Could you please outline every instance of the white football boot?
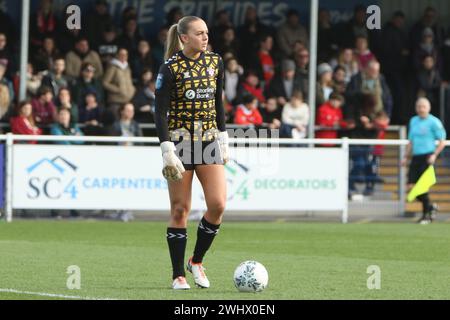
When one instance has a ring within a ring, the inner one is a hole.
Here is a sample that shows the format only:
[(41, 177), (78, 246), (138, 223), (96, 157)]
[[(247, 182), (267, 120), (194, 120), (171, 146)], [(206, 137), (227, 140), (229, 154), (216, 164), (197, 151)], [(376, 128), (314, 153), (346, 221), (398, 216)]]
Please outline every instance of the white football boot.
[(186, 280), (186, 278), (182, 276), (179, 276), (173, 280), (172, 288), (175, 290), (186, 290), (190, 289), (190, 287)]
[(204, 271), (205, 269), (202, 264), (203, 263), (193, 263), (192, 260), (192, 256), (188, 261), (187, 266), (187, 270), (193, 274), (195, 284), (199, 287), (202, 288), (208, 288), (210, 287), (210, 283)]

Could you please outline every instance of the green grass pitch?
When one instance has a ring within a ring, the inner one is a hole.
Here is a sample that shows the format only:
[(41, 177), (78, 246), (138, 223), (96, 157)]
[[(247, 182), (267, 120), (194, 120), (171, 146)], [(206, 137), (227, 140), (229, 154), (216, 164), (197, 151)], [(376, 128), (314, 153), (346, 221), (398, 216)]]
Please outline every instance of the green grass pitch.
[[(258, 299), (450, 299), (450, 224), (443, 223), (423, 226), (410, 223), (370, 224), (358, 224), (249, 222), (243, 223), (225, 222), (204, 261), (211, 284), (209, 289), (195, 289), (190, 273), (186, 277), (193, 288), (188, 291), (174, 291), (170, 289), (171, 279), (171, 269), (165, 236), (166, 222), (134, 222), (126, 224), (117, 222), (91, 221), (39, 221), (15, 221), (10, 224), (0, 221), (0, 289), (11, 289), (22, 291), (83, 297), (126, 299), (223, 299), (227, 300)], [(241, 262), (249, 259), (258, 261), (265, 265), (269, 273), (269, 286), (264, 292), (256, 294), (240, 293), (234, 288), (232, 277), (235, 267)], [(66, 282), (69, 275), (66, 271), (69, 265), (78, 265), (81, 270), (81, 290), (67, 290)], [(375, 264), (381, 268), (381, 290), (368, 290), (367, 285), (367, 267)], [(0, 299), (52, 299), (49, 297), (7, 292), (0, 292)], [(187, 257), (192, 252), (196, 237), (196, 223), (190, 221)]]

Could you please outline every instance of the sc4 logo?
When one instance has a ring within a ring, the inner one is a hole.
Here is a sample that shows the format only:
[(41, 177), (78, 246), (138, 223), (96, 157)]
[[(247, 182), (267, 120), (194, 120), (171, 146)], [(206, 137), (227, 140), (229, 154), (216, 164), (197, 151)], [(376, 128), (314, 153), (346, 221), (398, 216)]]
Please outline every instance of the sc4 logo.
[(28, 181), (29, 190), (27, 193), (27, 197), (34, 200), (43, 197), (54, 200), (60, 199), (61, 197), (66, 196), (72, 199), (76, 199), (78, 193), (76, 185), (76, 179), (75, 174), (78, 168), (72, 163), (60, 156), (58, 156), (52, 159), (44, 158), (29, 166), (26, 170), (29, 176)]

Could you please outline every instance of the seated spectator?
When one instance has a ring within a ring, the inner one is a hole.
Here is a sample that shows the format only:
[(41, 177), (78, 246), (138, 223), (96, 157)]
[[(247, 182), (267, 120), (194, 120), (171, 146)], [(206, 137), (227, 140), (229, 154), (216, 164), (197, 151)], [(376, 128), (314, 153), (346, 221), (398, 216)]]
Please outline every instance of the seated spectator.
[(347, 85), (346, 78), (346, 72), (345, 68), (339, 65), (334, 68), (333, 73), (332, 81), (333, 85), (333, 92), (337, 92), (342, 95), (345, 95)]
[(430, 28), (425, 28), (422, 35), (422, 40), (417, 48), (413, 52), (413, 63), (416, 73), (421, 68), (423, 60), (427, 56), (432, 56), (434, 59), (434, 63), (437, 69), (441, 70), (442, 65), (441, 60), (440, 48), (435, 45), (434, 38), (434, 31)]
[[(62, 136), (60, 135), (69, 136), (82, 136), (83, 134), (76, 123), (71, 120), (71, 111), (66, 108), (62, 108), (58, 110), (57, 117), (57, 122), (52, 125), (50, 131), (50, 135), (55, 135)], [(70, 145), (78, 145), (83, 144), (83, 141), (56, 141), (55, 144)]]
[(235, 104), (235, 100), (237, 93), (239, 83), (239, 79), (243, 72), (243, 68), (237, 62), (236, 58), (233, 57), (226, 60), (225, 59), (224, 82), (224, 89), (226, 101), (231, 104)]
[(63, 57), (59, 57), (55, 60), (53, 68), (47, 75), (43, 77), (42, 85), (48, 87), (52, 89), (53, 96), (57, 96), (61, 88), (65, 88), (69, 87), (71, 83), (71, 79), (65, 74), (65, 61)]
[(132, 102), (135, 107), (135, 120), (139, 123), (154, 123), (155, 101), (155, 81), (149, 80), (146, 85), (142, 87), (138, 90), (133, 98)]
[[(42, 135), (42, 130), (35, 125), (31, 103), (28, 101), (21, 101), (18, 105), (15, 111), (15, 116), (10, 118), (11, 131), (13, 134), (32, 135)], [(36, 144), (36, 141), (30, 141), (26, 143)]]
[[(26, 91), (27, 99), (30, 99), (36, 95), (38, 90), (41, 86), (43, 77), (43, 73), (36, 73), (35, 74), (33, 65), (29, 62), (27, 65), (27, 81), (26, 86), (27, 90)], [(21, 76), (17, 75), (17, 80), (20, 81), (20, 77)]]
[(265, 103), (265, 98), (263, 93), (263, 89), (260, 85), (260, 81), (257, 74), (254, 70), (246, 70), (244, 74), (244, 78), (242, 83), (240, 85), (236, 97), (235, 103), (239, 104), (243, 102), (243, 97), (249, 94), (256, 98), (259, 104)]
[(296, 67), (295, 72), (295, 77), (296, 89), (301, 90), (305, 99), (308, 99), (309, 87), (309, 53), (308, 49), (304, 48), (295, 53), (294, 58), (295, 63)]
[(246, 94), (242, 99), (242, 104), (238, 105), (235, 113), (234, 122), (235, 124), (244, 125), (253, 125), (258, 126), (262, 124), (263, 120), (261, 115), (258, 109), (258, 99), (250, 94)]
[(83, 63), (79, 77), (75, 80), (71, 90), (73, 101), (79, 106), (83, 105), (85, 100), (85, 96), (89, 93), (95, 93), (97, 99), (100, 104), (104, 104), (104, 92), (101, 80), (94, 77), (95, 72), (95, 68), (92, 64), (88, 63)]
[(364, 36), (361, 35), (356, 37), (355, 44), (355, 56), (356, 60), (358, 63), (358, 67), (360, 71), (366, 68), (369, 62), (370, 61), (375, 59), (375, 55), (370, 51), (368, 44), (368, 38)]
[(358, 61), (355, 58), (353, 50), (350, 48), (344, 48), (340, 50), (340, 51), (337, 59), (332, 59), (330, 62), (330, 66), (335, 69), (338, 65), (343, 67), (345, 70), (346, 75), (345, 80), (346, 84), (348, 84), (353, 76), (357, 74), (359, 71)]
[(138, 44), (136, 56), (132, 60), (130, 64), (131, 66), (133, 79), (139, 80), (143, 70), (149, 70), (152, 72), (156, 69), (154, 60), (150, 45), (148, 41), (144, 40), (140, 40)]
[(8, 40), (6, 34), (0, 32), (0, 60), (1, 60), (5, 63), (6, 67), (6, 69), (5, 73), (8, 78), (12, 79), (13, 76), (17, 70), (17, 64), (15, 56), (11, 47), (8, 43)]
[(293, 60), (286, 59), (282, 61), (281, 69), (281, 73), (277, 74), (272, 80), (269, 85), (266, 91), (266, 95), (276, 97), (279, 107), (284, 106), (291, 97), (295, 87), (295, 64)]
[(293, 59), (293, 45), (297, 40), (301, 40), (307, 48), (309, 44), (308, 34), (305, 27), (300, 24), (300, 20), (299, 13), (294, 9), (289, 9), (286, 15), (286, 22), (278, 29), (277, 38), (277, 42), (282, 52), (284, 58)]
[(84, 124), (86, 126), (82, 129), (86, 135), (100, 135), (101, 131), (101, 126), (103, 119), (103, 108), (97, 101), (95, 92), (90, 92), (86, 94), (84, 101), (82, 105), (80, 105), (79, 112), (79, 122)]
[(439, 99), (441, 82), (442, 82), (440, 74), (435, 65), (435, 61), (433, 56), (429, 55), (424, 57), (421, 67), (416, 77), (416, 92), (418, 97), (426, 97), (430, 101), (432, 113), (435, 114), (439, 114)]
[[(138, 123), (134, 119), (134, 107), (132, 103), (126, 103), (119, 108), (119, 118), (114, 124), (114, 128), (118, 135), (124, 137), (137, 137), (142, 136), (142, 132)], [(119, 143), (122, 145), (134, 145), (130, 141), (125, 143)]]
[(107, 103), (112, 112), (115, 114), (121, 105), (129, 102), (133, 97), (136, 90), (133, 84), (131, 70), (128, 63), (128, 51), (122, 47), (118, 52), (117, 56), (111, 62), (106, 71), (103, 81), (104, 87), (108, 94)]
[(79, 76), (83, 63), (89, 63), (93, 65), (95, 69), (95, 77), (100, 79), (103, 75), (103, 67), (99, 55), (94, 51), (89, 49), (89, 43), (86, 37), (81, 36), (77, 39), (74, 50), (67, 53), (66, 58), (66, 74), (71, 77), (75, 78)]
[(102, 35), (99, 42), (97, 50), (104, 68), (105, 69), (113, 58), (115, 57), (119, 48), (116, 29), (113, 25), (109, 25), (103, 30)]
[(277, 105), (277, 101), (275, 97), (269, 97), (266, 102), (265, 106), (263, 108), (259, 109), (263, 119), (263, 125), (268, 127), (270, 129), (279, 129), (281, 125), (281, 108)]
[(36, 55), (32, 58), (36, 71), (40, 72), (41, 71), (49, 70), (49, 71), (53, 69), (55, 61), (60, 55), (58, 48), (56, 47), (54, 38), (48, 36), (44, 38), (42, 47), (39, 47)]
[(293, 92), (291, 99), (283, 107), (281, 122), (282, 122), (280, 130), (280, 137), (300, 139), (298, 138), (305, 138), (307, 134), (307, 129), (309, 121), (309, 108), (307, 104), (303, 102), (303, 96), (301, 92), (297, 90)]
[(79, 116), (78, 106), (73, 102), (71, 98), (71, 94), (68, 88), (61, 88), (58, 94), (56, 101), (56, 105), (58, 109), (59, 110), (63, 108), (68, 110), (70, 111), (70, 115), (71, 123), (74, 124), (78, 122)]
[(42, 87), (38, 90), (37, 97), (33, 99), (31, 103), (33, 108), (33, 112), (35, 123), (39, 126), (44, 126), (52, 124), (56, 119), (56, 108), (53, 102), (53, 96), (51, 88), (44, 86), (40, 86)]
[[(338, 138), (338, 129), (347, 127), (347, 123), (343, 120), (343, 114), (341, 108), (344, 102), (344, 99), (342, 95), (334, 91), (330, 96), (329, 100), (320, 106), (317, 113), (316, 123), (318, 126), (330, 128), (330, 130), (318, 130), (316, 133), (316, 138), (321, 139), (334, 139)], [(332, 146), (331, 144), (326, 146)]]
[(3, 121), (4, 116), (6, 115), (9, 110), (14, 98), (14, 93), (12, 84), (4, 75), (6, 71), (6, 62), (2, 60), (0, 60), (0, 121)]
[(138, 90), (142, 88), (146, 88), (148, 86), (149, 82), (151, 82), (153, 78), (153, 73), (150, 69), (146, 68), (145, 68), (140, 71), (138, 79), (136, 79), (137, 81), (136, 89)]
[(326, 102), (329, 98), (334, 89), (333, 76), (333, 71), (329, 64), (325, 63), (321, 63), (317, 68), (318, 80), (316, 90), (316, 106), (318, 107)]

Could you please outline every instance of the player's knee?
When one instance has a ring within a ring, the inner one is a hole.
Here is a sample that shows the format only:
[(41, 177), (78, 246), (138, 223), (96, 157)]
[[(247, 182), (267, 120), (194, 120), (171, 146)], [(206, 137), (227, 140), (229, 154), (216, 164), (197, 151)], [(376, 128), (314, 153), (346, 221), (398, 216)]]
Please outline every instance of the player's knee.
[(225, 210), (225, 202), (221, 201), (218, 201), (213, 203), (208, 206), (208, 211), (212, 214), (216, 216), (221, 216)]
[(177, 222), (182, 222), (186, 220), (187, 218), (188, 213), (190, 209), (187, 205), (178, 204), (174, 204), (172, 208), (172, 219)]

